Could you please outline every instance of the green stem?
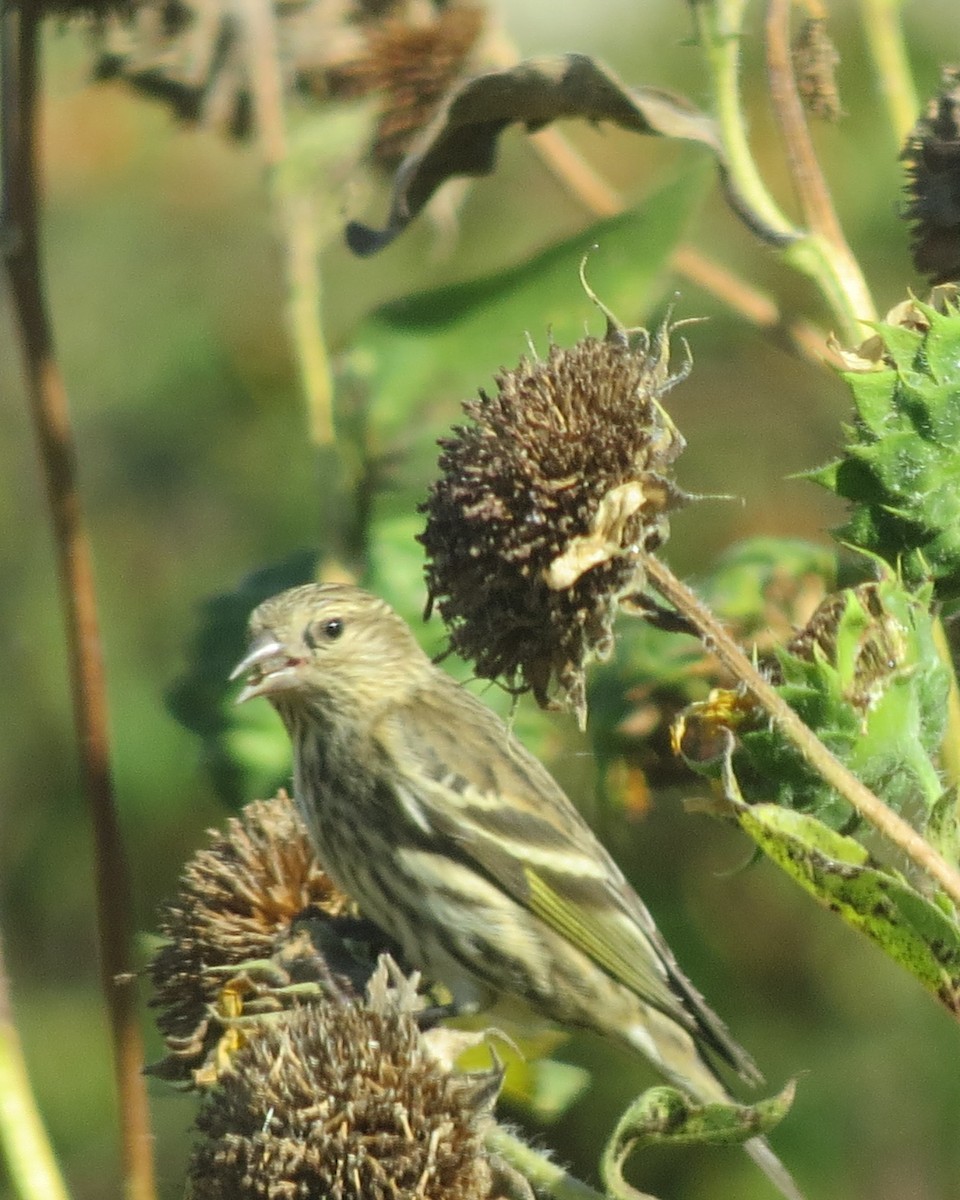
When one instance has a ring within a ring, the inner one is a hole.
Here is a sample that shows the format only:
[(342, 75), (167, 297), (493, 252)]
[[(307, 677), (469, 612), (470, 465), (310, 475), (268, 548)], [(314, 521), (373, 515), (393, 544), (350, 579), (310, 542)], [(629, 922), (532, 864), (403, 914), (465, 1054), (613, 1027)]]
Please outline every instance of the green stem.
[(705, 58), (713, 88), (713, 108), (724, 150), (729, 181), (740, 200), (756, 218), (755, 222), (745, 213), (740, 213), (750, 226), (767, 239), (778, 244), (788, 243), (802, 235), (776, 203), (767, 189), (757, 168), (747, 139), (746, 124), (741, 104), (739, 82), (740, 43), (745, 4), (743, 0), (695, 0), (693, 11), (700, 44)]
[(907, 55), (901, 22), (902, 0), (860, 0), (861, 21), (869, 53), (873, 60), (881, 93), (897, 149), (901, 149), (919, 113), (919, 103)]
[(17, 1030), (14, 1024), (7, 979), (4, 967), (2, 947), (0, 942), (0, 1148), (7, 1163), (14, 1190), (20, 1200), (69, 1200), (69, 1196), (35, 1102)]
[(604, 1200), (603, 1195), (570, 1175), (562, 1167), (551, 1161), (547, 1157), (501, 1126), (495, 1125), (485, 1138), (487, 1150), (499, 1156), (529, 1180), (537, 1192), (546, 1192), (556, 1200)]
[(864, 337), (860, 322), (874, 319), (874, 308), (855, 260), (840, 262), (833, 246), (819, 234), (808, 232), (793, 224), (770, 194), (758, 170), (749, 145), (739, 89), (740, 41), (746, 0), (694, 0), (693, 9), (697, 31), (712, 85), (714, 114), (719, 130), (723, 152), (725, 181), (733, 207), (752, 231), (779, 250), (785, 262), (812, 280), (827, 301), (840, 327), (839, 331), (844, 340), (853, 345)]

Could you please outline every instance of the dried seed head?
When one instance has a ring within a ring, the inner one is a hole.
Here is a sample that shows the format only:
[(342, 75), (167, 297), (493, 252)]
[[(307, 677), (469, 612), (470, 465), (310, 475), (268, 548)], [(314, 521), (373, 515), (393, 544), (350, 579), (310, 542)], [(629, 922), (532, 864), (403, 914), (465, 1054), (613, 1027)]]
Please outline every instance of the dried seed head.
[(843, 112), (836, 80), (836, 70), (840, 63), (840, 57), (828, 32), (826, 20), (819, 18), (809, 18), (803, 22), (792, 48), (793, 64), (798, 90), (804, 105), (810, 113), (819, 119), (834, 122), (842, 116)]
[(639, 552), (656, 550), (668, 536), (668, 513), (687, 498), (666, 475), (685, 443), (660, 404), (660, 399), (684, 374), (669, 376), (669, 326), (666, 322), (651, 339), (644, 331), (625, 331), (611, 320), (606, 338), (587, 337), (568, 350), (552, 344), (545, 362), (522, 359), (517, 369), (496, 375), (497, 392), (464, 403), (470, 422), (440, 442), (442, 475), (421, 507), (428, 520), (420, 539), (427, 551), (426, 575), (431, 605), (435, 600), (449, 631), (452, 649), (473, 662), (480, 677), (503, 678), (514, 690), (532, 690), (539, 704), (547, 707), (554, 698), (585, 718), (584, 666), (591, 657), (607, 657), (613, 646), (612, 626), (619, 600), (645, 584)]
[(364, 25), (365, 47), (361, 54), (329, 71), (326, 85), (334, 94), (360, 96), (379, 91), (382, 99), (371, 156), (379, 165), (393, 171), (411, 147), (413, 141), (435, 115), (446, 92), (465, 71), (465, 65), (483, 29), (485, 13), (482, 8), (456, 4), (430, 12), (426, 20), (415, 21), (400, 8)]
[[(483, 8), (409, 0), (277, 0), (274, 15), (283, 85), (323, 100), (335, 97), (354, 98), (380, 93), (381, 101), (370, 157), (378, 164), (393, 169), (414, 137), (432, 118), (445, 92), (462, 73), (485, 22)], [(127, 0), (127, 10), (99, 30), (99, 77), (119, 76), (144, 93), (165, 99), (182, 119), (202, 123), (239, 138), (249, 135), (252, 125), (249, 43), (258, 36), (248, 28), (245, 12), (220, 0)], [(109, 0), (45, 0), (57, 4), (106, 4)]]
[(904, 214), (912, 224), (912, 254), (916, 269), (930, 278), (933, 284), (960, 280), (960, 68), (946, 68), (943, 72), (940, 93), (931, 101), (909, 136), (901, 157), (908, 163), (907, 203)]
[[(345, 954), (337, 954), (342, 937), (356, 938), (360, 923), (348, 898), (338, 891), (318, 864), (293, 802), (282, 791), (274, 800), (251, 803), (239, 817), (229, 820), (227, 834), (213, 833), (210, 847), (197, 853), (184, 870), (179, 896), (165, 907), (159, 930), (165, 941), (148, 968), (157, 993), (150, 1003), (161, 1010), (156, 1021), (170, 1053), (152, 1072), (184, 1082), (199, 1082), (230, 1021), (246, 1010), (245, 997), (255, 991), (261, 998), (260, 1008), (283, 1007), (278, 995), (285, 984), (313, 980), (321, 992), (354, 994), (356, 985)], [(244, 970), (245, 963), (265, 969), (269, 962), (268, 982), (259, 989)], [(262, 1002), (263, 991), (273, 996), (271, 1003)]]
[(847, 643), (842, 652), (845, 670), (844, 698), (858, 711), (864, 712), (872, 707), (898, 672), (903, 671), (907, 651), (904, 627), (883, 605), (883, 584), (868, 582), (849, 589), (828, 595), (818, 607), (805, 627), (796, 634), (787, 645), (788, 652), (801, 659), (812, 662), (821, 654), (828, 663), (836, 663), (841, 656), (838, 639), (842, 629), (851, 624), (850, 614), (853, 605), (859, 617), (856, 639), (852, 639), (848, 628), (844, 631)]
[(479, 1075), (456, 1074), (443, 1069), (428, 1052), (401, 992), (386, 992), (386, 1001), (345, 1004), (324, 1002), (289, 1011), (238, 1052), (216, 1089), (208, 1094), (196, 1124), (206, 1139), (197, 1146), (189, 1168), (194, 1200), (237, 1200), (288, 1197), (335, 1197), (339, 1200), (396, 1200), (417, 1195), (425, 1200), (486, 1200), (494, 1178), (483, 1143), (501, 1078), (499, 1070)]

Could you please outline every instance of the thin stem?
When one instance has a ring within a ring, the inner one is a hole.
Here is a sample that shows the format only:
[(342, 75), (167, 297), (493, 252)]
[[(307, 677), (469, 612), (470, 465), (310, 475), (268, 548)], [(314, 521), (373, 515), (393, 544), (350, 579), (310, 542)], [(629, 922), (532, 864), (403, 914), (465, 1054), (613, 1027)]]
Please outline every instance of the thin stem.
[(791, 175), (804, 219), (812, 232), (818, 233), (830, 242), (845, 247), (845, 241), (826, 182), (817, 159), (794, 75), (790, 41), (790, 17), (793, 0), (768, 0), (765, 22), (765, 42), (768, 83), (774, 115), (781, 131)]
[(333, 411), (333, 381), (321, 319), (322, 295), (316, 215), (311, 197), (293, 185), (288, 170), (289, 148), (284, 109), (284, 90), (274, 9), (269, 0), (238, 0), (246, 33), (246, 51), (257, 134), (273, 202), (283, 238), (287, 289), (288, 321), (308, 411), (312, 442), (319, 447), (332, 445), (336, 439)]
[(714, 110), (725, 154), (728, 174), (737, 194), (757, 217), (757, 223), (782, 245), (800, 237), (801, 233), (782, 211), (768, 191), (756, 166), (746, 135), (746, 124), (741, 104), (739, 84), (740, 43), (745, 5), (743, 0), (696, 0), (692, 7), (698, 35), (713, 88)]
[(14, 1021), (3, 957), (3, 945), (0, 939), (0, 1144), (18, 1200), (69, 1200), (69, 1195), (35, 1102), (18, 1033)]
[(919, 113), (919, 102), (909, 63), (901, 22), (902, 0), (860, 0), (861, 22), (868, 49), (874, 63), (878, 82), (897, 150), (901, 149)]
[(803, 105), (797, 88), (790, 45), (790, 26), (791, 0), (768, 0), (765, 24), (765, 35), (768, 83), (773, 111), (781, 132), (790, 172), (804, 218), (811, 234), (830, 246), (830, 266), (841, 282), (847, 309), (862, 321), (875, 319), (875, 311), (870, 293), (858, 264), (847, 243), (834, 207), (830, 193), (815, 153)]
[(680, 244), (671, 256), (671, 266), (675, 271), (760, 329), (773, 344), (819, 367), (830, 354), (824, 333), (806, 320), (786, 318), (773, 298), (755, 288), (733, 272), (689, 244)]
[(106, 691), (90, 547), (78, 492), (74, 443), (65, 386), (55, 354), (40, 261), (37, 128), (38, 124), (40, 11), (34, 4), (4, 10), (2, 36), (17, 51), (4, 54), (4, 66), (15, 70), (15, 81), (4, 80), (16, 95), (16, 103), (4, 115), (3, 141), (8, 152), (4, 181), (6, 218), (14, 232), (6, 262), (25, 364), (29, 400), (54, 531), (68, 641), (73, 708), (79, 743), (82, 785), (91, 818), (94, 845), (101, 981), (110, 1018), (121, 1125), (124, 1174), (130, 1200), (152, 1200), (154, 1190), (149, 1110), (142, 1071), (143, 1049), (137, 1016), (136, 991), (132, 985), (117, 986), (116, 979), (129, 974), (132, 910), (127, 868), (116, 809), (110, 764)]
[(604, 1200), (603, 1195), (570, 1175), (561, 1167), (500, 1125), (495, 1125), (485, 1138), (487, 1149), (502, 1158), (526, 1178), (538, 1193), (545, 1192), (557, 1200)]
[(686, 586), (654, 555), (644, 555), (644, 567), (652, 586), (694, 625), (705, 645), (748, 690), (813, 769), (884, 836), (903, 851), (917, 867), (937, 882), (954, 903), (960, 908), (960, 873), (943, 859), (923, 837), (876, 796), (826, 748), (749, 660), (716, 618)]

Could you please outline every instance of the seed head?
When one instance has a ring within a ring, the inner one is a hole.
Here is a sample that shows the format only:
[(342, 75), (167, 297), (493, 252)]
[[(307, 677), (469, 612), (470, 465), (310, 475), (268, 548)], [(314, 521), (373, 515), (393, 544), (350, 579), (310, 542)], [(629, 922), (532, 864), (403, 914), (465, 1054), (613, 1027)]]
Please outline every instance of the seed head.
[(933, 98), (909, 135), (901, 157), (908, 163), (907, 203), (904, 215), (912, 224), (912, 250), (915, 267), (935, 284), (960, 279), (960, 68), (944, 68), (939, 95)]
[(189, 1171), (195, 1200), (253, 1200), (312, 1196), (343, 1200), (394, 1200), (415, 1196), (428, 1200), (486, 1200), (494, 1177), (483, 1143), (501, 1078), (498, 1071), (469, 1076), (446, 1071), (429, 1053), (405, 1001), (405, 990), (382, 990), (379, 1003), (373, 996), (365, 1003), (322, 1002), (287, 1012), (234, 1056), (230, 1070), (207, 1096), (196, 1123), (205, 1139), (195, 1150)]
[[(314, 980), (320, 991), (354, 993), (355, 983), (336, 950), (340, 929), (353, 938), (360, 923), (349, 900), (337, 890), (319, 865), (292, 801), (282, 791), (274, 800), (251, 803), (238, 818), (230, 818), (226, 834), (212, 832), (210, 847), (197, 853), (184, 870), (179, 895), (165, 907), (159, 930), (165, 941), (148, 968), (157, 993), (150, 1003), (160, 1010), (157, 1022), (168, 1049), (168, 1057), (151, 1069), (153, 1073), (183, 1082), (199, 1082), (224, 1034), (228, 1017), (240, 1015), (245, 994), (256, 990), (251, 982), (239, 983), (245, 964), (272, 965), (268, 973), (276, 1002), (267, 1007), (282, 1007), (283, 1001), (276, 998), (276, 985)], [(227, 1012), (223, 1012), (225, 992), (232, 996)]]
[(685, 443), (659, 401), (686, 371), (669, 375), (669, 325), (665, 322), (651, 338), (645, 331), (626, 331), (609, 318), (606, 338), (587, 337), (569, 349), (551, 345), (545, 361), (522, 358), (516, 370), (499, 372), (494, 396), (483, 393), (462, 405), (470, 421), (441, 442), (440, 476), (422, 507), (428, 519), (420, 539), (427, 551), (426, 575), (431, 606), (435, 601), (447, 626), (452, 648), (473, 662), (480, 677), (501, 678), (516, 691), (531, 690), (542, 707), (557, 701), (585, 719), (584, 665), (591, 659), (608, 657), (613, 645), (612, 625), (621, 598), (644, 587), (640, 553), (657, 549), (668, 536), (668, 513), (687, 499), (666, 475)]

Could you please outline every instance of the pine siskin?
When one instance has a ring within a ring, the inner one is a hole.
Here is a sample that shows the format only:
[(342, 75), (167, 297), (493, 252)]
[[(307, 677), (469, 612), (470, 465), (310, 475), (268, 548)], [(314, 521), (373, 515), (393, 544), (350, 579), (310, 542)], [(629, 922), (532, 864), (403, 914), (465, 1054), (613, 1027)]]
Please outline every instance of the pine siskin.
[[(474, 1008), (500, 996), (518, 997), (559, 1023), (594, 1030), (627, 1043), (647, 1057), (669, 1080), (704, 1103), (730, 1099), (703, 1052), (711, 1052), (752, 1083), (760, 1079), (756, 1068), (680, 969), (645, 906), (555, 781), (488, 708), (432, 664), (408, 627), (384, 602), (352, 586), (310, 584), (283, 593), (259, 605), (250, 621), (252, 645), (232, 676), (248, 676), (237, 702), (265, 695), (278, 710), (293, 743), (295, 797), (326, 871), (369, 917), (400, 944), (407, 959), (450, 988), (459, 1006)], [(764, 1140), (754, 1137), (745, 1148), (786, 1198), (799, 1200), (797, 1186)]]

